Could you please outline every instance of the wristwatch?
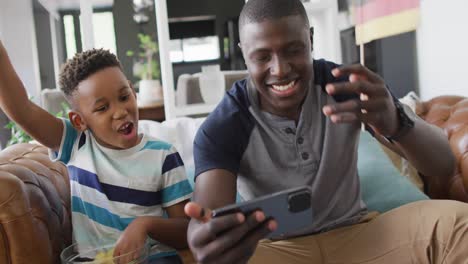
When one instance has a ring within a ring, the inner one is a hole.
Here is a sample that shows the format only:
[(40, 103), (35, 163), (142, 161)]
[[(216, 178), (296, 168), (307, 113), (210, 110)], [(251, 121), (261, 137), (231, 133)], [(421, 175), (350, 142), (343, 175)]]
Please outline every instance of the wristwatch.
[(408, 133), (414, 126), (414, 121), (408, 114), (405, 110), (405, 107), (398, 99), (394, 98), (394, 104), (396, 108), (397, 112), (398, 120), (398, 127), (399, 127), (397, 131), (394, 135), (388, 136), (384, 136), (389, 142), (397, 141), (402, 137)]

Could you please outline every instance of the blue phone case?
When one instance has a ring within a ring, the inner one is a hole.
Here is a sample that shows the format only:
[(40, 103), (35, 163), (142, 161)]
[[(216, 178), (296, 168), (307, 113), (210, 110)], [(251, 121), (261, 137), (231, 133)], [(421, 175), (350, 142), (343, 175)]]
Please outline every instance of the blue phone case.
[[(277, 229), (268, 235), (268, 238), (273, 239), (280, 239), (288, 237), (312, 225), (313, 217), (313, 212), (311, 206), (311, 189), (308, 187), (297, 187), (257, 198), (247, 201), (217, 209), (212, 211), (212, 216), (216, 217), (237, 212), (242, 212), (247, 215), (256, 210), (261, 209), (267, 218), (273, 218), (277, 221), (278, 225)], [(304, 210), (297, 211), (293, 208), (299, 204)], [(298, 197), (298, 194), (301, 194), (300, 198), (291, 200), (291, 197)], [(304, 204), (308, 202), (308, 206)]]

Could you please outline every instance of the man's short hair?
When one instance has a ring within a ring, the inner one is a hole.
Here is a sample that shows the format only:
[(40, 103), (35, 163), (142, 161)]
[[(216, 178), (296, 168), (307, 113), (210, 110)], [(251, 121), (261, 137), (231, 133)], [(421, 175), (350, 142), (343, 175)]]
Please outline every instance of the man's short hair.
[(304, 19), (305, 25), (309, 29), (309, 21), (304, 7), (300, 0), (249, 0), (244, 6), (240, 14), (239, 21), (239, 32), (241, 32), (244, 25), (251, 23), (258, 23), (268, 19), (278, 19), (283, 17), (290, 16), (298, 15)]
[(112, 67), (118, 67), (122, 70), (122, 67), (117, 57), (108, 50), (100, 49), (92, 49), (84, 52), (78, 53), (64, 64), (59, 75), (59, 82), (60, 88), (69, 100), (72, 96), (73, 92), (76, 90), (79, 83), (87, 78), (91, 75), (105, 68)]

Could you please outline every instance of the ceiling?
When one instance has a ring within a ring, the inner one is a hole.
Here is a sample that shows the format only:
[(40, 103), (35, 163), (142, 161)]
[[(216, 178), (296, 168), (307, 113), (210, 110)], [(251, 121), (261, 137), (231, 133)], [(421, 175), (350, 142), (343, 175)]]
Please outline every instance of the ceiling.
[[(80, 0), (43, 0), (38, 0), (39, 3), (50, 12), (52, 13), (56, 13), (58, 11), (62, 10), (79, 9), (80, 7)], [(93, 7), (97, 8), (102, 7), (109, 7), (113, 6), (113, 4), (114, 0), (81, 0), (82, 1), (92, 1), (93, 5)]]

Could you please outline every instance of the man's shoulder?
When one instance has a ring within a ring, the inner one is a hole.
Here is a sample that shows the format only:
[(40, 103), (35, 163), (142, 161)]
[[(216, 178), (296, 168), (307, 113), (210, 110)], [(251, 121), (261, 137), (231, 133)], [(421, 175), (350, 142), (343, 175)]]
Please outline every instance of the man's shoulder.
[(232, 88), (227, 92), (220, 103), (215, 109), (207, 118), (201, 126), (196, 135), (195, 140), (196, 145), (200, 144), (205, 145), (207, 141), (228, 142), (242, 142), (246, 141), (254, 127), (255, 121), (250, 111), (249, 112), (250, 104), (247, 91), (247, 82), (250, 80), (244, 79), (234, 83)]
[(338, 78), (332, 75), (331, 71), (335, 68), (342, 66), (333, 62), (322, 59), (318, 59), (320, 60), (313, 60), (314, 78), (315, 84), (317, 84), (323, 87), (324, 88), (327, 83), (338, 82), (346, 81), (347, 80), (347, 76)]

